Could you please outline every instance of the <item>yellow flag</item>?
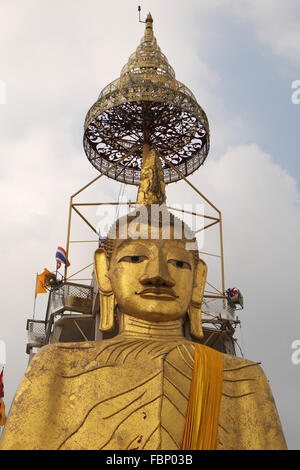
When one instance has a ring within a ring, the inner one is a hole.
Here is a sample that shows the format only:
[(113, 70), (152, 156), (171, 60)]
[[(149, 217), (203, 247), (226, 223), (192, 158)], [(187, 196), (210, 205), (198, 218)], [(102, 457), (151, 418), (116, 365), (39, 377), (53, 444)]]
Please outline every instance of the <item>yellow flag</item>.
[(43, 273), (37, 275), (36, 282), (36, 290), (35, 297), (40, 293), (46, 293), (47, 291), (44, 285), (45, 277), (50, 274), (51, 274), (50, 271), (49, 271), (45, 268)]
[(6, 422), (5, 406), (3, 401), (4, 400), (0, 399), (0, 426), (4, 426)]

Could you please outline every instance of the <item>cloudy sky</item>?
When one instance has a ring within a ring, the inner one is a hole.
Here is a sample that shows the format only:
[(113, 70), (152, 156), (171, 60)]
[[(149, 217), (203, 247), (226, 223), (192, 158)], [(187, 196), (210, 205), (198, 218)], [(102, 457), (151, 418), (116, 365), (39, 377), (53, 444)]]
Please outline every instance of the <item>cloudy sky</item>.
[[(0, 0), (0, 59), (0, 103), (1, 287), (0, 339), (7, 345), (7, 361), (5, 371), (5, 401), (8, 408), (27, 364), (25, 327), (27, 318), (32, 317), (36, 272), (55, 269), (55, 252), (58, 245), (65, 245), (69, 197), (98, 174), (86, 159), (82, 146), (83, 126), (85, 115), (103, 87), (118, 76), (129, 55), (135, 50), (145, 27), (138, 22), (137, 7), (141, 3), (143, 17), (151, 10), (158, 43), (174, 68), (178, 79), (190, 88), (207, 114), (211, 129), (211, 150), (205, 165), (190, 180), (223, 212), (226, 286), (239, 286), (244, 295), (245, 309), (239, 314), (243, 328), (237, 332), (246, 358), (261, 362), (272, 388), (289, 448), (299, 449), (300, 408), (299, 403), (300, 366), (292, 363), (292, 342), (300, 339), (299, 285), (300, 185), (299, 137), (300, 105), (292, 103), (292, 83), (300, 78), (300, 3), (296, 0), (163, 0), (116, 0), (109, 2), (94, 0), (77, 1), (63, 0)], [(106, 180), (82, 200), (96, 195), (99, 201), (115, 200), (119, 193), (119, 184)], [(73, 267), (92, 263), (92, 249), (81, 252), (75, 247), (69, 256)], [(168, 189), (168, 198), (189, 201), (188, 191), (179, 183)], [(45, 295), (37, 299), (36, 317), (44, 318)], [(85, 234), (78, 227), (77, 240)], [(207, 234), (204, 247), (211, 245)], [(124, 194), (131, 198), (132, 190)]]

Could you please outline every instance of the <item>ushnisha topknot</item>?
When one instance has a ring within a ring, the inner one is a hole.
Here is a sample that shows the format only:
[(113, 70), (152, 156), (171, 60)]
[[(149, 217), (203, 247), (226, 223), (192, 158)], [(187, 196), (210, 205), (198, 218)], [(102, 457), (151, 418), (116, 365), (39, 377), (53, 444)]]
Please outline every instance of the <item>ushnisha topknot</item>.
[(110, 260), (115, 245), (115, 241), (121, 239), (171, 239), (184, 241), (187, 249), (193, 252), (195, 261), (199, 260), (198, 248), (195, 234), (185, 222), (171, 213), (166, 206), (166, 196), (164, 178), (161, 162), (161, 158), (158, 152), (145, 143), (143, 150), (143, 161), (136, 205), (134, 210), (116, 220), (109, 230), (104, 247), (108, 259)]
[(108, 259), (110, 260), (115, 246), (116, 240), (125, 239), (130, 239), (134, 240), (141, 239), (162, 239), (181, 240), (185, 242), (186, 248), (192, 252), (196, 263), (199, 259), (198, 247), (195, 234), (183, 220), (175, 216), (167, 209), (166, 205), (158, 205), (154, 204), (145, 206), (138, 204), (134, 210), (116, 220), (109, 230), (104, 244), (104, 248)]

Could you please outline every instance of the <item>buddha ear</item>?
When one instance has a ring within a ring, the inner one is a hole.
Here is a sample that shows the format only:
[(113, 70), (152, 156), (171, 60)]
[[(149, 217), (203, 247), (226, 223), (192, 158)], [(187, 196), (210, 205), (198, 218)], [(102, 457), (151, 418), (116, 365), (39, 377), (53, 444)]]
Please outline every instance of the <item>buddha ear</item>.
[(191, 302), (189, 307), (188, 312), (190, 323), (190, 329), (191, 335), (200, 340), (203, 337), (202, 322), (201, 308), (205, 285), (206, 281), (207, 271), (207, 266), (205, 262), (199, 259), (196, 267), (194, 279), (194, 283)]
[(95, 252), (94, 259), (94, 266), (96, 277), (97, 283), (99, 288), (100, 308), (100, 320), (99, 329), (104, 332), (112, 331), (114, 327), (114, 318), (115, 296), (114, 296), (110, 280), (108, 276), (108, 267), (106, 254), (104, 249), (100, 248)]

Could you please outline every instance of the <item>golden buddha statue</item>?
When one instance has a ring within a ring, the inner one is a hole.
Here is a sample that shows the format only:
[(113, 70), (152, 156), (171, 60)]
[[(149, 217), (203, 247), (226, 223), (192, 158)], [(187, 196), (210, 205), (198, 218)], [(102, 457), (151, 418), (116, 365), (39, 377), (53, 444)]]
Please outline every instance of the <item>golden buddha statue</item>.
[[(199, 257), (196, 240), (190, 229), (166, 210), (165, 184), (180, 179), (176, 164), (185, 177), (202, 164), (208, 152), (209, 132), (206, 116), (188, 89), (175, 80), (174, 72), (157, 46), (152, 29), (152, 18), (148, 14), (145, 35), (141, 44), (122, 71), (120, 78), (104, 90), (86, 118), (85, 147), (88, 157), (98, 169), (112, 178), (132, 184), (139, 183), (137, 211), (117, 220), (109, 232), (104, 248), (96, 250), (94, 266), (100, 297), (100, 330), (108, 333), (118, 324), (118, 333), (110, 339), (77, 343), (57, 343), (42, 347), (32, 360), (17, 391), (0, 444), (1, 449), (155, 450), (232, 449), (285, 449), (286, 445), (277, 411), (267, 379), (257, 363), (219, 352), (198, 342), (202, 336), (201, 307), (208, 267)], [(183, 325), (188, 315), (190, 336), (185, 338)], [(131, 133), (136, 137), (134, 142), (124, 138)], [(153, 211), (159, 204), (161, 211), (153, 215)], [(111, 128), (105, 127), (111, 118)], [(113, 170), (107, 165), (114, 162)]]
[[(53, 344), (43, 347), (31, 362), (15, 397), (1, 443), (1, 449), (87, 449), (116, 450), (241, 449), (285, 449), (286, 445), (277, 412), (267, 380), (260, 366), (253, 362), (218, 352), (208, 347), (187, 340), (183, 334), (183, 321), (188, 313), (191, 335), (196, 339), (202, 337), (201, 304), (206, 277), (206, 265), (198, 256), (197, 249), (187, 249), (186, 244), (191, 242), (191, 236), (182, 235), (179, 239), (174, 216), (170, 216), (169, 237), (165, 237), (163, 217), (150, 221), (150, 205), (145, 205), (147, 217), (134, 225), (136, 214), (129, 214), (125, 221), (128, 237), (119, 236), (124, 233), (123, 217), (118, 220), (108, 236), (105, 249), (98, 249), (95, 254), (95, 270), (100, 293), (101, 331), (111, 331), (116, 320), (119, 326), (119, 333), (111, 339), (95, 342)], [(158, 168), (149, 184), (155, 191), (147, 191), (147, 201), (157, 202), (157, 184), (163, 185), (160, 179), (161, 172)], [(145, 148), (144, 164), (159, 164), (155, 152)], [(143, 168), (141, 179), (149, 177), (149, 168)], [(137, 201), (142, 205), (145, 197), (141, 189)]]

